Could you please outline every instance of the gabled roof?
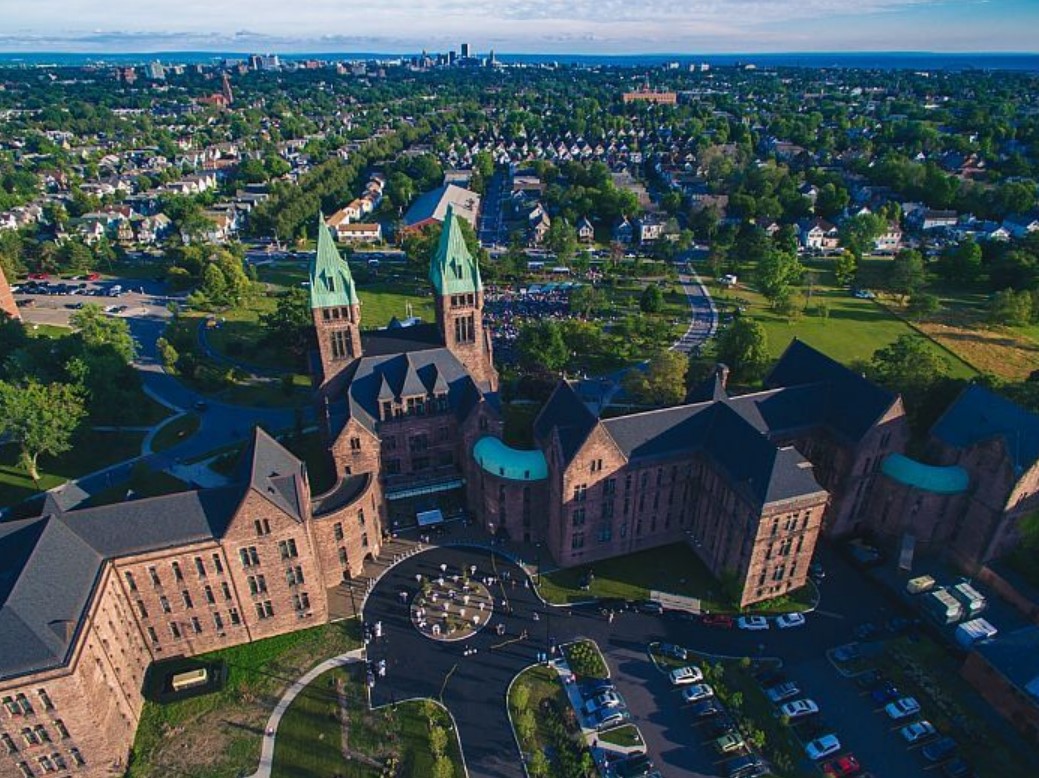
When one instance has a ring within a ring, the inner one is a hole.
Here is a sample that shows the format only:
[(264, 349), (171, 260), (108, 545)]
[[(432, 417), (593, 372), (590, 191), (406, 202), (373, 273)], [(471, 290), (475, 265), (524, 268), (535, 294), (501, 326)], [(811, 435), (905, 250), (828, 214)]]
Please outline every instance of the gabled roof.
[(557, 430), (563, 449), (563, 462), (569, 462), (598, 422), (596, 415), (587, 407), (570, 384), (562, 380), (556, 388), (534, 421), (534, 436), (546, 446), (553, 429)]
[(59, 666), (67, 661), (106, 560), (222, 538), (248, 490), (257, 491), (288, 514), (300, 519), (303, 505), (301, 463), (261, 429), (256, 431), (239, 469), (237, 482), (230, 486), (167, 495), (66, 512), (56, 500), (45, 501), (47, 514), (33, 519), (0, 523), (0, 680)]
[(448, 206), (437, 250), (431, 261), (429, 274), (429, 278), (437, 295), (448, 295), (482, 292), (482, 283), (477, 260), (469, 252), (459, 223), (452, 207)]
[(799, 387), (818, 384), (824, 392), (826, 400), (825, 409), (816, 406), (817, 420), (850, 441), (857, 442), (897, 400), (897, 395), (872, 382), (796, 338), (789, 345), (764, 381), (765, 386), (770, 388)]
[(1039, 416), (1024, 409), (1010, 401), (977, 384), (972, 384), (965, 389), (934, 425), (931, 431), (935, 437), (951, 446), (964, 449), (994, 438), (1002, 438), (1015, 470), (1015, 475), (1019, 476), (1039, 461)]
[(311, 309), (357, 305), (359, 301), (349, 266), (341, 257), (324, 219), (319, 216), (317, 249), (310, 267), (309, 276)]
[(442, 222), (446, 219), (447, 208), (451, 207), (457, 217), (467, 219), (475, 228), (480, 205), (480, 197), (477, 193), (453, 184), (448, 184), (437, 189), (424, 193), (417, 198), (403, 218), (404, 226), (409, 227), (428, 222), (432, 220)]

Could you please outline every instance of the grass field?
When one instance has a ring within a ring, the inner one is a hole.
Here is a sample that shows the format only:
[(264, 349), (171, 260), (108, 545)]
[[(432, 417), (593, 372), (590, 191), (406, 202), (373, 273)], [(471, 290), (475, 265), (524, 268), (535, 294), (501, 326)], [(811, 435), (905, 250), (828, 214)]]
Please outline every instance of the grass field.
[[(726, 597), (723, 586), (685, 543), (676, 543), (597, 562), (593, 564), (559, 570), (541, 575), (540, 593), (547, 601), (555, 603), (579, 602), (594, 598), (646, 599), (653, 590), (700, 599), (700, 607), (713, 613), (739, 611), (738, 607)], [(805, 587), (784, 598), (756, 604), (747, 610), (757, 612), (802, 610), (811, 599), (810, 587)], [(591, 569), (595, 576), (586, 590), (580, 584)]]
[(38, 462), (41, 476), (39, 484), (35, 484), (20, 464), (18, 447), (11, 443), (0, 446), (0, 506), (11, 506), (40, 492), (57, 486), (70, 479), (79, 477), (116, 463), (139, 455), (143, 432), (98, 432), (87, 430), (78, 436), (71, 450), (57, 457), (41, 455)]
[[(523, 671), (515, 680), (510, 690), (509, 705), (514, 724), (521, 712), (516, 703), (519, 695), (527, 694), (526, 710), (541, 711), (545, 700), (554, 700), (559, 708), (563, 708), (569, 704), (562, 687), (558, 674), (552, 669), (539, 665)], [(552, 742), (547, 725), (547, 719), (542, 716), (535, 716), (536, 727), (532, 739), (521, 743), (522, 750), (528, 754), (537, 749), (544, 751)]]
[(354, 622), (345, 622), (299, 631), (201, 656), (204, 661), (222, 660), (228, 667), (228, 682), (220, 692), (163, 705), (150, 701), (145, 703), (132, 752), (128, 777), (133, 778), (157, 778), (175, 775), (190, 775), (194, 778), (221, 778), (252, 773), (257, 767), (264, 723), (285, 687), (318, 661), (359, 647), (358, 625)]

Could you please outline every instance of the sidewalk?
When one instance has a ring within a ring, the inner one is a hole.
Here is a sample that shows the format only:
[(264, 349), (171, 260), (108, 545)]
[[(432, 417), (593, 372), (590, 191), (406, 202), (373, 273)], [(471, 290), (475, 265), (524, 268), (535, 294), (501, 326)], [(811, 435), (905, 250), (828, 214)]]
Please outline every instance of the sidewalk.
[(286, 690), (272, 712), (266, 724), (258, 770), (247, 778), (269, 778), (271, 774), (277, 731), (283, 716), (296, 697), (315, 679), (329, 670), (363, 660), (363, 648), (355, 650), (333, 657), (320, 663), (298, 679)]

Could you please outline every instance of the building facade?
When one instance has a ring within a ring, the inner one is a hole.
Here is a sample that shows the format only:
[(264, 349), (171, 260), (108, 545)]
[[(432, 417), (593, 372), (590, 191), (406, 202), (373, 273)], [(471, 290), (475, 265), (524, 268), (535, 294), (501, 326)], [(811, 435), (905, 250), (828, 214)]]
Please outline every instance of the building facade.
[(20, 314), (14, 299), (9, 283), (5, 276), (2, 268), (0, 268), (0, 311), (15, 319), (20, 319)]

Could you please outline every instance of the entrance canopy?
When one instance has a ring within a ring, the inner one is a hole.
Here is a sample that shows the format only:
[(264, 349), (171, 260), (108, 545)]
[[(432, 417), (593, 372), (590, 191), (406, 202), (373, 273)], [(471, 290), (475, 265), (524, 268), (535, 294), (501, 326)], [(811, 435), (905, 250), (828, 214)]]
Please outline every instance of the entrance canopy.
[(444, 518), (442, 512), (438, 509), (420, 512), (416, 514), (417, 523), (419, 527), (423, 527), (435, 525), (443, 522)]

